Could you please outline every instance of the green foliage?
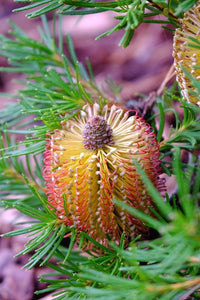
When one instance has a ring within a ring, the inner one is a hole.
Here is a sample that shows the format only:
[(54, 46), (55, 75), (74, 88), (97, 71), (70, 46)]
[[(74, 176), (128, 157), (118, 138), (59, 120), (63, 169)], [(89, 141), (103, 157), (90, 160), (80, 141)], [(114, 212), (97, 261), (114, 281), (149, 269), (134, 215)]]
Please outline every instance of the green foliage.
[[(22, 212), (24, 214), (36, 219), (40, 221), (35, 223), (28, 227), (11, 232), (2, 236), (6, 237), (24, 234), (28, 234), (27, 237), (29, 240), (25, 245), (25, 249), (18, 253), (16, 256), (29, 253), (35, 249), (35, 254), (31, 256), (30, 260), (24, 267), (28, 269), (28, 270), (35, 266), (38, 262), (41, 266), (50, 259), (59, 246), (65, 235), (70, 229), (66, 227), (63, 223), (59, 224), (56, 215), (44, 204), (45, 200), (43, 198), (43, 209), (34, 208), (27, 204), (20, 204), (18, 203), (11, 207), (16, 207), (18, 211)], [(41, 262), (42, 258), (44, 260)]]
[[(75, 244), (77, 233), (75, 228), (67, 227), (57, 216), (55, 210), (47, 201), (42, 173), (43, 163), (41, 154), (44, 150), (46, 134), (60, 127), (61, 118), (73, 118), (81, 107), (88, 102), (98, 101), (102, 105), (108, 102), (119, 100), (119, 88), (110, 80), (106, 82), (112, 93), (112, 98), (102, 89), (98, 88), (89, 63), (87, 70), (78, 62), (70, 36), (66, 37), (68, 53), (64, 54), (63, 47), (61, 19), (58, 30), (59, 39), (57, 44), (51, 35), (46, 18), (42, 15), (43, 29), (39, 29), (41, 40), (37, 41), (32, 39), (15, 24), (11, 23), (10, 37), (0, 36), (0, 55), (8, 58), (10, 67), (0, 69), (2, 71), (25, 74), (21, 82), (25, 87), (16, 95), (0, 95), (19, 99), (18, 104), (14, 102), (0, 111), (0, 204), (6, 209), (15, 208), (23, 215), (29, 216), (30, 220), (26, 226), (4, 235), (4, 237), (25, 234), (28, 240), (24, 249), (18, 255), (34, 252), (25, 268), (30, 269), (36, 265), (46, 265), (52, 269), (52, 273), (44, 275), (40, 280), (48, 284), (47, 288), (39, 293), (54, 292), (56, 300), (67, 299), (137, 299), (141, 300), (151, 299), (174, 300), (187, 298), (198, 299), (200, 282), (200, 257), (199, 253), (200, 235), (200, 210), (199, 206), (200, 184), (200, 166), (198, 160), (200, 122), (199, 115), (200, 109), (194, 105), (184, 102), (175, 83), (156, 99), (149, 122), (154, 126), (160, 146), (162, 168), (166, 174), (175, 176), (175, 192), (166, 195), (165, 202), (137, 162), (133, 161), (139, 174), (156, 205), (154, 216), (150, 216), (115, 199), (113, 201), (134, 216), (139, 218), (150, 227), (156, 238), (141, 241), (139, 236), (125, 248), (124, 236), (122, 233), (120, 246), (110, 241), (108, 247), (103, 246), (84, 233), (80, 233), (79, 242)], [(41, 9), (29, 14), (29, 18), (57, 8), (61, 14), (84, 14), (112, 10), (120, 14), (124, 14), (116, 28), (107, 34), (125, 27), (126, 33), (121, 43), (125, 46), (129, 43), (135, 28), (142, 22), (146, 22), (150, 16), (162, 14), (167, 15), (169, 21), (175, 24), (177, 15), (182, 15), (195, 1), (151, 1), (115, 2), (88, 2), (28, 1), (15, 1), (30, 4), (21, 9), (37, 8), (44, 4)], [(168, 136), (163, 138), (169, 115), (174, 117), (174, 123)], [(88, 251), (83, 254), (82, 246), (92, 242), (96, 247), (96, 252)], [(185, 70), (192, 83), (200, 93), (199, 82)], [(69, 248), (60, 245), (69, 238)], [(149, 14), (143, 12), (146, 7), (153, 12)], [(183, 151), (187, 156), (187, 160), (182, 162)], [(160, 124), (155, 126), (157, 118)], [(182, 111), (179, 114), (175, 107)], [(82, 10), (75, 9), (83, 6)]]
[[(14, 12), (32, 9), (34, 10), (26, 15), (30, 18), (34, 18), (47, 13), (53, 10), (57, 10), (57, 13), (63, 15), (80, 15), (80, 16), (108, 11), (112, 11), (116, 14), (115, 19), (118, 20), (118, 24), (98, 37), (99, 38), (106, 35), (109, 35), (118, 30), (124, 29), (124, 34), (119, 44), (124, 47), (128, 46), (133, 36), (135, 30), (141, 23), (150, 23), (171, 24), (176, 27), (178, 26), (178, 21), (177, 17), (183, 17), (183, 12), (186, 11), (194, 5), (198, 0), (189, 1), (187, 0), (182, 1), (176, 0), (154, 0), (150, 1), (142, 0), (136, 0), (132, 1), (128, 0), (102, 1), (87, 1), (79, 0), (81, 1), (67, 0), (62, 1), (54, 0), (15, 0), (15, 2), (22, 3), (31, 3), (13, 11), (16, 11)], [(156, 17), (161, 15), (165, 16), (165, 20)]]
[[(196, 192), (200, 190), (200, 167), (196, 172), (194, 167), (185, 170), (186, 175), (182, 172), (183, 166), (180, 162), (179, 166), (175, 166), (178, 185), (177, 191), (179, 203), (181, 209), (176, 206), (172, 207), (170, 202), (164, 203), (161, 197), (158, 198), (157, 193), (148, 178), (143, 173), (141, 167), (137, 166), (144, 181), (152, 192), (153, 199), (157, 199), (156, 203), (160, 212), (167, 214), (168, 220), (159, 220), (152, 217), (147, 217), (144, 213), (140, 213), (140, 217), (157, 229), (160, 235), (158, 238), (151, 241), (132, 241), (127, 249), (124, 249), (123, 236), (119, 247), (112, 242), (110, 244), (111, 248), (103, 249), (104, 254), (99, 256), (90, 253), (90, 257), (85, 257), (76, 251), (71, 253), (68, 260), (63, 263), (67, 250), (61, 247), (58, 256), (58, 265), (47, 264), (57, 272), (45, 275), (41, 279), (49, 284), (48, 288), (42, 292), (59, 290), (55, 295), (55, 299), (111, 299), (115, 300), (128, 299), (177, 299), (191, 295), (198, 297), (199, 294), (194, 292), (198, 289), (200, 282), (199, 271), (200, 255), (199, 257), (200, 229), (199, 225), (200, 217), (200, 210), (198, 206), (199, 197)], [(117, 203), (134, 215), (138, 217), (139, 212), (119, 202)], [(176, 150), (176, 155), (174, 159), (175, 165), (180, 160), (180, 152)], [(191, 186), (191, 181), (188, 179), (194, 176), (193, 186), (195, 186), (195, 191)], [(54, 279), (50, 279), (53, 274)], [(99, 248), (103, 247), (99, 244)], [(55, 279), (56, 275), (59, 279)], [(86, 234), (83, 235), (87, 238)]]
[[(161, 165), (165, 172), (170, 176), (173, 171), (173, 166), (172, 157), (174, 153), (177, 149), (183, 150), (192, 155), (194, 160), (199, 160), (192, 152), (200, 148), (200, 108), (193, 104), (189, 103), (182, 99), (180, 94), (177, 90), (177, 85), (175, 84), (165, 91), (161, 97), (157, 97), (156, 101), (155, 114), (148, 119), (147, 122), (151, 123), (157, 133), (157, 140), (160, 141)], [(170, 131), (168, 135), (163, 139), (164, 131), (166, 127), (166, 120), (169, 116), (173, 121), (173, 125), (171, 125)], [(159, 115), (159, 124), (156, 128), (154, 120)], [(179, 112), (173, 107), (178, 104)], [(198, 81), (194, 78), (192, 79), (194, 80), (193, 84)], [(200, 90), (199, 84), (196, 88)], [(188, 76), (192, 76), (188, 71)]]
[(170, 1), (170, 4), (172, 9), (175, 13), (176, 16), (183, 17), (183, 13), (190, 9), (190, 8), (194, 6), (195, 2), (196, 3), (198, 2), (195, 0), (187, 0), (181, 1), (183, 0), (177, 0), (173, 1)]

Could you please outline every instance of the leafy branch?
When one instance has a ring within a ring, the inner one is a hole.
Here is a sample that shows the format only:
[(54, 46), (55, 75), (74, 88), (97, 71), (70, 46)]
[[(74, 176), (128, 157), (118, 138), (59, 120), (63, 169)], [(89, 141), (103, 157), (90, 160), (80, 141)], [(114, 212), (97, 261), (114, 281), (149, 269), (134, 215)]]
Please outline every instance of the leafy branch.
[[(109, 35), (116, 31), (123, 29), (126, 30), (119, 44), (124, 47), (128, 46), (133, 36), (135, 30), (141, 23), (150, 23), (171, 24), (176, 27), (180, 25), (177, 16), (179, 17), (183, 16), (183, 12), (186, 11), (194, 5), (198, 1), (186, 1), (188, 0), (181, 1), (177, 0), (167, 1), (160, 0), (156, 1), (136, 0), (132, 1), (128, 0), (102, 1), (95, 2), (91, 1), (81, 1), (65, 0), (61, 1), (55, 0), (14, 0), (18, 3), (31, 3), (14, 10), (15, 12), (33, 9), (37, 9), (32, 12), (28, 13), (26, 17), (34, 18), (47, 13), (53, 10), (57, 10), (58, 14), (65, 15), (85, 15), (99, 13), (107, 11), (113, 11), (117, 16), (113, 17), (120, 22), (110, 30), (100, 35), (98, 38), (107, 35)], [(165, 19), (155, 18), (155, 17), (162, 15), (166, 18)]]
[[(18, 27), (11, 22), (11, 38), (0, 36), (0, 54), (8, 59), (11, 67), (0, 69), (2, 71), (23, 73), (25, 79), (21, 81), (25, 87), (16, 96), (20, 103), (10, 105), (0, 112), (0, 129), (2, 134), (0, 141), (0, 186), (1, 204), (5, 209), (14, 208), (29, 218), (27, 226), (6, 234), (3, 236), (12, 236), (26, 234), (28, 241), (23, 249), (18, 255), (35, 252), (25, 266), (29, 270), (38, 264), (48, 266), (54, 271), (40, 278), (49, 285), (45, 290), (38, 292), (55, 292), (55, 299), (109, 299), (113, 300), (148, 299), (174, 300), (191, 296), (195, 299), (199, 298), (200, 279), (199, 274), (200, 213), (199, 204), (200, 182), (200, 167), (195, 150), (199, 149), (199, 134), (200, 128), (199, 109), (183, 100), (175, 85), (162, 93), (157, 95), (153, 111), (149, 120), (156, 130), (161, 152), (162, 165), (166, 174), (175, 174), (176, 192), (171, 195), (166, 194), (166, 202), (159, 194), (138, 162), (133, 162), (146, 189), (151, 196), (156, 207), (151, 216), (116, 199), (112, 201), (131, 215), (143, 221), (157, 237), (152, 240), (141, 240), (139, 235), (125, 248), (125, 237), (122, 233), (120, 244), (110, 241), (108, 247), (102, 245), (83, 232), (78, 233), (74, 226), (66, 226), (48, 201), (45, 193), (42, 172), (43, 164), (41, 154), (44, 150), (46, 133), (59, 128), (61, 119), (73, 118), (85, 103), (98, 101), (102, 107), (105, 103), (116, 101), (119, 91), (113, 83), (109, 81), (110, 89), (115, 95), (109, 97), (105, 91), (98, 88), (90, 64), (87, 64), (87, 70), (78, 62), (71, 39), (67, 35), (68, 54), (64, 55), (61, 25), (58, 31), (59, 40), (57, 45), (51, 34), (46, 19), (43, 15), (43, 29), (39, 29), (41, 41), (33, 40)], [(195, 1), (113, 1), (103, 2), (32, 0), (18, 0), (21, 4), (32, 3), (19, 10), (34, 8), (37, 10), (27, 16), (34, 17), (56, 9), (61, 14), (85, 14), (111, 10), (118, 14), (116, 18), (119, 22), (117, 26), (103, 35), (125, 28), (125, 34), (120, 43), (124, 46), (128, 46), (136, 27), (143, 22), (157, 22), (150, 18), (163, 14), (166, 18), (163, 24), (169, 23), (178, 26), (177, 16), (187, 10)], [(166, 116), (169, 112), (174, 115), (175, 123), (168, 137), (162, 139), (166, 123)], [(82, 246), (90, 242), (96, 246), (96, 251), (87, 250), (87, 255), (82, 255)], [(173, 106), (175, 100), (180, 101), (183, 114), (182, 119)], [(181, 163), (181, 153), (183, 149), (191, 154), (187, 163)], [(199, 82), (185, 70), (196, 90), (200, 91)], [(17, 138), (20, 133), (26, 140), (21, 144)], [(69, 242), (68, 248), (61, 245), (66, 238)], [(155, 126), (157, 115), (159, 119), (159, 125)]]
[[(164, 93), (160, 96), (155, 96), (155, 100), (154, 111), (151, 116), (147, 120), (154, 128), (154, 129), (157, 134), (157, 140), (159, 141), (160, 149), (161, 156), (160, 157), (162, 166), (164, 171), (170, 176), (172, 169), (172, 158), (174, 153), (176, 149), (185, 150), (188, 154), (193, 156), (193, 159), (198, 160), (198, 157), (195, 156), (194, 151), (199, 149), (200, 139), (199, 133), (200, 129), (200, 108), (193, 104), (189, 103), (182, 99), (181, 95), (177, 90), (177, 83), (162, 92)], [(168, 115), (173, 121), (173, 125), (171, 125), (169, 133), (167, 135), (164, 131), (167, 126), (167, 119)], [(174, 101), (177, 101), (179, 112), (174, 108)], [(158, 123), (156, 126), (156, 118), (160, 118)]]
[(171, 130), (169, 137), (165, 138), (164, 140), (160, 142), (161, 150), (162, 151), (169, 149), (174, 145), (178, 144), (179, 142), (179, 147), (186, 149), (192, 149), (198, 147), (199, 135), (198, 133), (200, 129), (199, 126), (200, 122), (199, 115), (200, 109), (194, 105), (184, 102), (183, 103), (180, 107), (183, 108), (183, 118), (182, 122), (181, 122), (177, 113), (177, 112), (172, 109), (166, 109), (166, 112), (172, 112), (175, 114), (176, 124)]

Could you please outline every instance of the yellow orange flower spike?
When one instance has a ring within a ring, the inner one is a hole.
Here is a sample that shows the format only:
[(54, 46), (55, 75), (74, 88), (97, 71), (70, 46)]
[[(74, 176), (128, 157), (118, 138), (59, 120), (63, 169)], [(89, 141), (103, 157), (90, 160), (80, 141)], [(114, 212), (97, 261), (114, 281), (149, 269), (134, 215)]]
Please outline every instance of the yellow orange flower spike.
[(150, 215), (149, 206), (154, 207), (153, 203), (146, 189), (133, 164), (133, 159), (137, 159), (143, 167), (155, 186), (161, 193), (165, 192), (165, 184), (159, 177), (161, 172), (159, 158), (159, 147), (152, 129), (145, 121), (135, 115), (129, 117), (129, 112), (124, 112), (121, 108), (114, 105), (102, 108), (96, 103), (92, 105), (86, 104), (77, 117), (61, 123), (62, 129), (47, 135), (47, 142), (44, 154), (44, 177), (46, 184), (46, 191), (49, 203), (56, 208), (57, 215), (66, 225), (74, 227), (85, 232), (104, 246), (108, 244), (107, 235), (118, 244), (123, 231), (126, 236), (126, 242), (140, 233), (144, 235), (148, 233), (148, 229), (141, 220), (135, 218), (113, 203), (112, 199), (114, 197)]
[(184, 18), (181, 21), (181, 28), (177, 29), (175, 33), (174, 40), (173, 48), (174, 64), (177, 76), (177, 80), (182, 91), (183, 97), (189, 102), (196, 104), (200, 106), (200, 99), (199, 95), (194, 95), (190, 92), (197, 92), (194, 87), (190, 80), (184, 72), (181, 66), (185, 67), (198, 81), (200, 78), (200, 48), (191, 46), (194, 42), (190, 39), (192, 38), (196, 39), (200, 44), (200, 1), (198, 1), (194, 7), (190, 10), (184, 14)]

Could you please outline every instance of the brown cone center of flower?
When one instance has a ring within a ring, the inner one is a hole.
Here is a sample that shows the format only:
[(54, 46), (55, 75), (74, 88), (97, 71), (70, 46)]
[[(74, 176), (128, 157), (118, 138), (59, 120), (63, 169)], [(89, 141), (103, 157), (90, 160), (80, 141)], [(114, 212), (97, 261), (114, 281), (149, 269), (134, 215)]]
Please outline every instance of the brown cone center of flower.
[(111, 127), (110, 126), (102, 116), (93, 116), (95, 117), (91, 117), (85, 125), (83, 131), (83, 135), (82, 133), (83, 139), (84, 147), (89, 150), (95, 150), (99, 148), (101, 148), (106, 144), (114, 144), (113, 140), (112, 131)]

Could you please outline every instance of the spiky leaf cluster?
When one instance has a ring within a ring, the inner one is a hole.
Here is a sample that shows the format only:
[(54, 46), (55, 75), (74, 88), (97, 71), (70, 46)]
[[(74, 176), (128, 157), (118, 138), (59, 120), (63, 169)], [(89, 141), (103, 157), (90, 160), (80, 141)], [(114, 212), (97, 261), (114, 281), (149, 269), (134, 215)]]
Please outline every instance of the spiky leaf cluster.
[[(114, 12), (115, 16), (113, 17), (119, 22), (113, 28), (97, 37), (98, 38), (107, 35), (109, 35), (118, 30), (124, 30), (123, 36), (119, 44), (124, 47), (128, 46), (133, 36), (135, 30), (141, 23), (157, 23), (166, 25), (171, 24), (176, 27), (178, 24), (178, 17), (182, 17), (184, 11), (186, 11), (194, 5), (198, 1), (194, 0), (190, 1), (184, 0), (185, 1), (173, 0), (156, 0), (158, 1), (136, 0), (132, 1), (126, 0), (102, 1), (81, 1), (66, 0), (62, 1), (54, 0), (14, 0), (24, 5), (22, 7), (14, 10), (15, 12), (20, 11), (34, 9), (26, 15), (30, 18), (34, 18), (53, 10), (62, 15), (80, 15), (80, 16), (105, 12), (110, 11)], [(164, 19), (160, 19), (160, 15), (164, 16)]]

